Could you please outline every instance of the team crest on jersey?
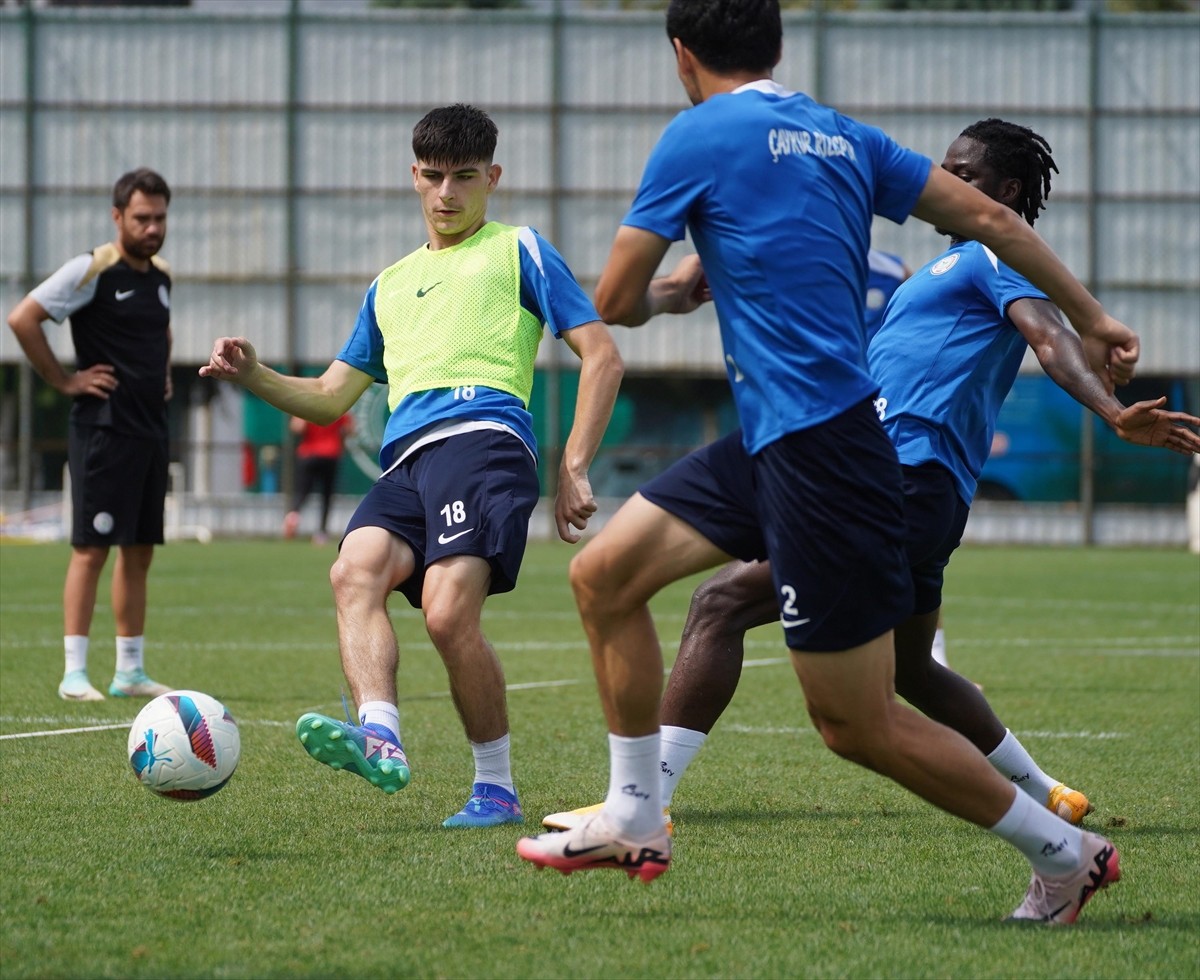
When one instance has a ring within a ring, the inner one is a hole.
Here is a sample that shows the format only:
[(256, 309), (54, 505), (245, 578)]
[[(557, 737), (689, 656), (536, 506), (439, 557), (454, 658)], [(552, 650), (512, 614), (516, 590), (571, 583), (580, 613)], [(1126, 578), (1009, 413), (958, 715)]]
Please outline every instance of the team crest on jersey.
[(959, 259), (958, 253), (943, 257), (933, 264), (930, 269), (930, 273), (935, 276), (939, 276), (947, 272), (952, 269)]
[(158, 288), (158, 297), (162, 306), (168, 310), (170, 307), (169, 293), (165, 285), (160, 285)]

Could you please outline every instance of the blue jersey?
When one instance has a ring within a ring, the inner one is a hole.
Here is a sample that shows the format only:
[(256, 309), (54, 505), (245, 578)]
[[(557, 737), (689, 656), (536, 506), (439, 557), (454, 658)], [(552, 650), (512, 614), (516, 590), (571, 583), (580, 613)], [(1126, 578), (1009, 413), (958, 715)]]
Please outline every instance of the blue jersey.
[(729, 377), (749, 452), (753, 453), (784, 435), (826, 422), (878, 389), (866, 370), (863, 313), (872, 215), (877, 214), (902, 223), (916, 203), (931, 168), (930, 159), (903, 148), (878, 129), (860, 123), (767, 79), (712, 97), (679, 115), (669, 124), (649, 158), (636, 198), (623, 223), (675, 241), (690, 232), (713, 294)]
[(882, 387), (877, 407), (902, 463), (913, 466), (934, 460), (952, 472), (959, 494), (970, 505), (979, 474), (989, 454), (997, 416), (1022, 362), (1028, 343), (1006, 314), (1010, 303), (1022, 298), (1047, 299), (1044, 293), (998, 260), (994, 253), (976, 241), (957, 244), (916, 273), (898, 288), (887, 308), (884, 324), (868, 348), (868, 366)]
[(872, 248), (868, 254), (868, 276), (864, 310), (864, 323), (865, 339), (868, 344), (882, 325), (887, 304), (896, 290), (906, 278), (908, 273), (904, 263), (899, 256)]
[[(421, 434), (435, 425), (454, 421), (490, 423), (507, 427), (522, 440), (536, 459), (537, 448), (530, 415), (524, 402), (514, 394), (480, 385), (415, 391), (402, 398), (391, 413), (385, 428), (380, 455), (381, 466), (386, 470)], [(570, 329), (599, 320), (598, 313), (555, 248), (531, 228), (522, 228), (518, 236), (520, 296), (512, 298), (550, 329), (555, 338)], [(384, 365), (384, 339), (376, 318), (377, 277), (368, 290), (354, 328), (337, 358), (385, 384), (388, 380)]]

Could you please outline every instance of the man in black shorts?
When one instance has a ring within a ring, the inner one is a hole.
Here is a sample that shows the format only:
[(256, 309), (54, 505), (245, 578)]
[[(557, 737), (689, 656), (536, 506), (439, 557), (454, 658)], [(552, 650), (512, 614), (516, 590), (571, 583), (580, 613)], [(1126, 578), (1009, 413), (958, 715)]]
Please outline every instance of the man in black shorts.
[[(876, 215), (900, 222), (910, 215), (983, 243), (1016, 272), (1031, 276), (1083, 337), (1089, 364), (1119, 382), (1133, 373), (1139, 350), (1138, 336), (1105, 311), (1036, 234), (1009, 209), (884, 134), (780, 85), (770, 77), (783, 52), (779, 0), (671, 0), (666, 21), (680, 80), (694, 107), (674, 117), (655, 146), (596, 288), (597, 309), (608, 322), (637, 326), (661, 313), (688, 313), (709, 295), (717, 311), (727, 369), (751, 465), (753, 509), (762, 530), (785, 639), (812, 723), (834, 753), (886, 776), (927, 801), (1012, 843), (1034, 870), (1026, 900), (1013, 916), (1069, 923), (1095, 891), (1120, 878), (1119, 860), (1112, 842), (1074, 827), (1012, 787), (967, 739), (895, 700), (893, 629), (912, 612), (913, 584), (904, 547), (905, 523), (900, 460), (872, 405), (879, 386), (865, 369), (862, 304), (871, 222)], [(685, 521), (636, 493), (572, 561), (569, 576), (588, 639), (609, 734), (609, 786), (604, 807), (573, 830), (519, 840), (518, 856), (564, 873), (606, 867), (649, 881), (668, 869), (672, 844), (663, 827), (659, 717), (663, 660), (648, 600), (668, 583), (722, 562), (731, 554)], [(689, 236), (697, 249), (666, 276), (654, 276), (672, 242)], [(718, 472), (708, 487), (691, 487), (720, 506), (730, 486)]]
[(441, 822), (446, 828), (483, 828), (524, 821), (513, 774), (503, 666), (481, 627), (484, 600), (515, 587), (538, 494), (537, 447), (529, 406), (538, 346), (546, 327), (580, 358), (578, 397), (560, 465), (554, 515), (560, 539), (573, 544), (597, 508), (587, 474), (612, 410), (623, 368), (615, 343), (558, 251), (532, 228), (488, 221), (486, 208), (503, 172), (495, 157), (499, 130), (489, 116), (476, 106), (457, 104), (432, 109), (413, 127), (411, 177), (429, 240), (386, 269), (370, 284), (349, 338), (321, 377), (282, 376), (261, 363), (246, 337), (219, 337), (200, 376), (234, 382), (283, 411), (325, 425), (347, 412), (373, 382), (388, 384), (390, 412), (380, 447), (381, 474), (350, 518), (329, 578), (336, 603), (341, 664), (358, 713), (345, 721), (310, 711), (297, 720), (297, 737), (310, 757), (334, 770), (353, 772), (389, 795), (408, 786), (412, 773), (402, 740), (398, 678), (400, 651), (387, 606), (396, 590), (423, 613), (426, 630), (447, 671), (451, 694), (472, 753), (475, 773), (464, 807)]
[[(166, 263), (157, 256), (165, 238), (170, 189), (162, 176), (143, 167), (123, 175), (114, 185), (112, 215), (117, 234), (114, 241), (75, 257), (30, 292), (12, 311), (7, 320), (35, 371), (55, 390), (73, 399), (67, 444), (72, 498), (71, 556), (63, 592), (65, 671), (57, 692), (64, 700), (97, 701), (105, 696), (91, 685), (86, 671), (89, 635), (100, 575), (112, 546), (119, 548), (110, 591), (116, 626), (116, 671), (107, 693), (116, 697), (154, 697), (172, 689), (147, 677), (142, 661), (148, 574), (155, 545), (162, 543), (168, 460), (167, 400), (170, 396), (170, 274)], [(69, 316), (77, 368), (70, 372), (59, 363), (42, 329), (44, 320), (60, 321)]]

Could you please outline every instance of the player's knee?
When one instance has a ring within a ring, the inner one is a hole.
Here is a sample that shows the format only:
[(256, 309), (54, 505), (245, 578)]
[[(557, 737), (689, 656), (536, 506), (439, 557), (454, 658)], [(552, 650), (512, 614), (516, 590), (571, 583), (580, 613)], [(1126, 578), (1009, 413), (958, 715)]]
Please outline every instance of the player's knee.
[(862, 766), (873, 769), (877, 768), (879, 745), (878, 733), (871, 726), (860, 723), (838, 721), (810, 714), (814, 725), (821, 736), (826, 746), (838, 756)]
[(108, 560), (109, 551), (108, 547), (75, 547), (72, 552), (71, 563), (80, 569), (84, 569), (93, 574), (99, 574)]
[(569, 563), (568, 579), (580, 610), (584, 613), (602, 603), (605, 592), (606, 563), (600, 553), (604, 549), (586, 548), (575, 555)]
[(737, 591), (728, 589), (721, 583), (710, 579), (700, 584), (693, 593), (687, 617), (687, 630), (718, 634), (744, 632), (742, 623), (745, 618), (747, 604)]
[(343, 554), (331, 566), (329, 575), (330, 583), (336, 602), (339, 606), (344, 606), (363, 599), (377, 591), (375, 583), (376, 574), (371, 569)]
[(427, 632), (431, 641), (443, 656), (456, 649), (465, 630), (473, 625), (464, 621), (462, 611), (453, 602), (435, 598), (431, 600), (423, 600), (422, 612), (424, 617)]
[(856, 763), (862, 764), (861, 745), (851, 732), (843, 727), (824, 723), (817, 728), (827, 748), (840, 757)]

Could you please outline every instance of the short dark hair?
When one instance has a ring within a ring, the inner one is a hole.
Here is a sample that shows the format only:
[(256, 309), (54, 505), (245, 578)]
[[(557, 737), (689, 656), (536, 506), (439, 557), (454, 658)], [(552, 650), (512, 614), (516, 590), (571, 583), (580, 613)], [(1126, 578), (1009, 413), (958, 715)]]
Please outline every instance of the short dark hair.
[(984, 162), (1002, 179), (1017, 178), (1021, 184), (1021, 192), (1014, 208), (1032, 226), (1041, 211), (1045, 209), (1044, 201), (1050, 194), (1051, 172), (1058, 173), (1050, 146), (1044, 138), (1029, 128), (997, 118), (988, 118), (974, 123), (962, 131), (961, 135), (979, 142), (984, 148)]
[(431, 110), (414, 127), (412, 139), (413, 154), (418, 161), (450, 166), (480, 161), (492, 162), (498, 137), (498, 128), (484, 110), (466, 104), (459, 103)]
[(707, 68), (718, 73), (747, 72), (770, 72), (779, 60), (782, 42), (782, 25), (779, 0), (671, 0), (667, 11), (666, 28), (669, 39), (677, 38)]
[(113, 207), (123, 211), (128, 205), (135, 191), (139, 191), (148, 196), (163, 196), (169, 205), (171, 197), (171, 192), (167, 183), (163, 177), (151, 169), (143, 167), (123, 174), (114, 184), (112, 201)]

